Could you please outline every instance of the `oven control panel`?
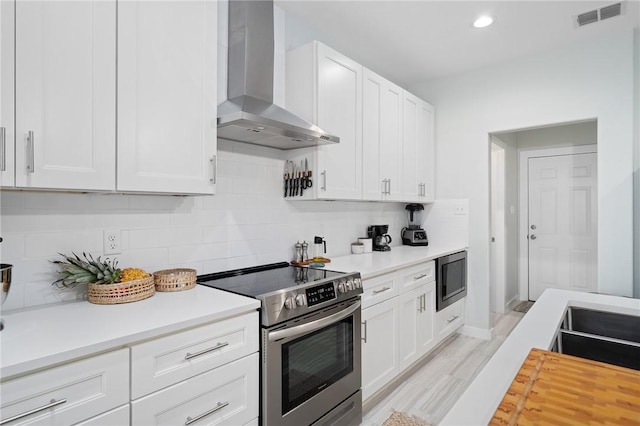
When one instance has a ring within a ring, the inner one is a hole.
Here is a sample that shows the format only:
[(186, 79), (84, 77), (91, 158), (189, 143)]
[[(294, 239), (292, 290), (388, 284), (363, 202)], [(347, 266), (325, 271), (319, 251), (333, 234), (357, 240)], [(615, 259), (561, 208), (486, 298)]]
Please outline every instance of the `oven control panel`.
[(306, 298), (308, 306), (310, 307), (326, 301), (336, 299), (336, 295), (334, 283), (330, 282), (323, 285), (318, 286), (306, 289)]

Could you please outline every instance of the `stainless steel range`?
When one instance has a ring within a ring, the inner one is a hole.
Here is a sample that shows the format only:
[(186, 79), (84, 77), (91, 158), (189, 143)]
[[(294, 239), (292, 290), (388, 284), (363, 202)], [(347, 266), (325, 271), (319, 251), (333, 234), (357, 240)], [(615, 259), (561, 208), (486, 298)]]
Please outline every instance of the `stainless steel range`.
[(360, 274), (290, 266), (285, 262), (201, 276), (197, 278), (200, 284), (255, 298), (261, 300), (261, 424), (266, 426), (337, 425), (358, 425), (361, 421), (362, 406), (361, 385), (361, 309), (359, 295), (363, 292)]

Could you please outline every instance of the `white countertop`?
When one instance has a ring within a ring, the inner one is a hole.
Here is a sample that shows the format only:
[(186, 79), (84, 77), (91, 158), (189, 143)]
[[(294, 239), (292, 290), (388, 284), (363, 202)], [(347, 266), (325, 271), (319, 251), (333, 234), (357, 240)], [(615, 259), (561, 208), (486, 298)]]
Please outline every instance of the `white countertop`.
[(330, 263), (326, 264), (325, 269), (343, 272), (348, 272), (359, 271), (363, 279), (369, 278), (416, 264), (461, 251), (466, 250), (466, 247), (446, 245), (430, 245), (425, 247), (415, 246), (404, 246), (392, 246), (391, 251), (383, 252), (375, 252), (364, 254), (355, 254), (332, 258)]
[(613, 296), (548, 289), (542, 295), (504, 342), (441, 422), (440, 425), (450, 425), (455, 426), (488, 424), (531, 348), (550, 349), (567, 306), (578, 306), (640, 316), (640, 299), (635, 299)]
[(113, 305), (97, 305), (86, 302), (76, 302), (18, 311), (1, 316), (6, 327), (0, 334), (0, 378), (4, 379), (36, 369), (124, 346), (136, 342), (257, 309), (261, 303), (257, 300), (198, 285), (193, 289), (180, 292), (157, 292), (153, 297), (137, 302)]

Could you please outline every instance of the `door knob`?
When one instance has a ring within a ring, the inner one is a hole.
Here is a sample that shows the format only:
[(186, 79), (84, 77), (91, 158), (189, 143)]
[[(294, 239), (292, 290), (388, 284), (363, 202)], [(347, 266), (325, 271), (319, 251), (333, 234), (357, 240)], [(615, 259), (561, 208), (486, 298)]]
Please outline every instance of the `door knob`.
[(530, 237), (531, 240), (535, 240), (537, 238), (535, 234), (532, 234)]
[(535, 230), (537, 228), (536, 225), (532, 225), (529, 227), (533, 230)]

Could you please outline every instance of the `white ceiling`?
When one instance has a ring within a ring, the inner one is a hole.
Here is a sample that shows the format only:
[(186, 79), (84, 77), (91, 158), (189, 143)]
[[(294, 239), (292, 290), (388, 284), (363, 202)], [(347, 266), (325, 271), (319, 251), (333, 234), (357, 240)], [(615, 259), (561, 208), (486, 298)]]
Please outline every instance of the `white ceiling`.
[[(323, 36), (325, 43), (382, 75), (406, 87), (428, 80), (500, 63), (542, 51), (585, 41), (627, 28), (640, 28), (640, 0), (627, 0), (623, 2), (623, 15), (579, 28), (575, 23), (575, 15), (615, 3), (615, 1), (515, 1), (437, 1), (425, 0), (403, 1), (381, 0), (340, 0), (336, 1), (292, 0), (276, 0), (276, 4)], [(484, 29), (474, 29), (472, 23), (480, 14), (491, 14), (495, 20), (493, 25)]]

